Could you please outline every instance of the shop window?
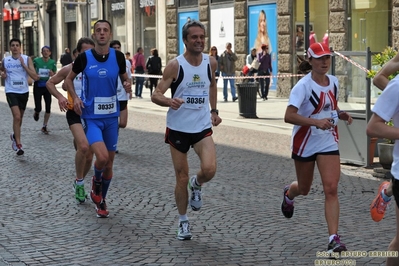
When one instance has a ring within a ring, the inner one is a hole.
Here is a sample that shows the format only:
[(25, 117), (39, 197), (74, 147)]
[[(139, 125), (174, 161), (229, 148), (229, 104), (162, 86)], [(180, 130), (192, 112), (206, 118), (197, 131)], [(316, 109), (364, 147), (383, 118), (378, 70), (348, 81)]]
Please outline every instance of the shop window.
[(179, 7), (187, 7), (198, 6), (198, 0), (179, 0)]
[(381, 52), (387, 45), (392, 45), (390, 37), (391, 33), (392, 7), (391, 1), (369, 1), (351, 0), (351, 7), (350, 21), (351, 25), (351, 46), (352, 44), (351, 50), (356, 51), (366, 51), (367, 47), (370, 47), (371, 51), (376, 52)]
[(234, 2), (231, 0), (211, 0), (211, 3), (221, 3), (230, 2)]

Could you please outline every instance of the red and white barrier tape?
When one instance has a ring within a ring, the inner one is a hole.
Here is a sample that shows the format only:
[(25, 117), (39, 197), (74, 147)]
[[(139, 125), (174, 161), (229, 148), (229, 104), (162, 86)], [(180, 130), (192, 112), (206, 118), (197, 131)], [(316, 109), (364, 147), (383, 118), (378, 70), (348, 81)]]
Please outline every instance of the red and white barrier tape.
[[(263, 78), (285, 78), (298, 77), (302, 77), (305, 75), (301, 74), (276, 74), (278, 75), (273, 75), (253, 76), (220, 76), (217, 78), (222, 79), (244, 79)], [(362, 70), (366, 73), (369, 73), (369, 70), (353, 60), (336, 51), (333, 52), (345, 60)], [(141, 74), (132, 73), (132, 77), (156, 78), (162, 78), (162, 75)]]
[[(244, 79), (263, 78), (283, 78), (298, 77), (302, 77), (305, 75), (301, 74), (278, 74), (277, 75), (273, 75), (253, 76), (220, 76), (216, 78), (221, 79)], [(136, 77), (153, 78), (162, 78), (162, 75), (142, 74), (140, 74), (132, 73), (132, 77)]]
[(366, 73), (369, 73), (369, 70), (358, 63), (347, 57), (340, 53), (336, 51), (333, 52), (345, 60), (349, 62), (355, 66), (362, 70)]

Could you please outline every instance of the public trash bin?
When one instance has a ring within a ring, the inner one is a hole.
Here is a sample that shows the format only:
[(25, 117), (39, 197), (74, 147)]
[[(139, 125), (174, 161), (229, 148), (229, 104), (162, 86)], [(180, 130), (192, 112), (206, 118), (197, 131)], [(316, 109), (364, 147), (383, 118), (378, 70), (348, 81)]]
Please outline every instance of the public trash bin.
[(245, 83), (237, 83), (236, 85), (238, 93), (238, 95), (239, 115), (246, 118), (258, 118), (256, 114), (257, 93), (258, 89), (259, 83), (255, 82), (247, 82)]

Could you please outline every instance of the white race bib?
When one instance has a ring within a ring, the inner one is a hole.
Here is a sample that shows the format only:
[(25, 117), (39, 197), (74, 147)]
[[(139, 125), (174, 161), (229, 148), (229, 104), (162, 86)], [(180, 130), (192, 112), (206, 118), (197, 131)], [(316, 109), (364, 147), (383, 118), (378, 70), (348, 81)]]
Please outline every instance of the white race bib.
[(45, 78), (49, 77), (49, 74), (50, 70), (48, 69), (39, 68), (38, 70), (38, 74), (40, 77), (44, 77)]
[(327, 111), (321, 111), (320, 113), (312, 115), (310, 117), (315, 119), (319, 119), (330, 118), (330, 122), (334, 124), (334, 125), (335, 126), (328, 130), (324, 130), (316, 127), (315, 126), (311, 126), (311, 134), (314, 135), (327, 134), (331, 134), (332, 131), (334, 131), (334, 127), (337, 125), (338, 121), (338, 114), (336, 110), (331, 111), (329, 110)]
[(25, 82), (22, 78), (21, 80), (11, 80), (12, 87), (15, 88), (23, 88), (27, 87), (25, 86)]
[(184, 104), (184, 108), (199, 110), (204, 108), (206, 102), (207, 103), (208, 101), (208, 96), (209, 98), (208, 92), (207, 90), (189, 89), (185, 89), (183, 93)]
[(116, 99), (117, 97), (115, 96), (111, 96), (113, 97), (95, 97), (94, 102), (94, 114), (103, 115), (114, 113), (117, 111)]

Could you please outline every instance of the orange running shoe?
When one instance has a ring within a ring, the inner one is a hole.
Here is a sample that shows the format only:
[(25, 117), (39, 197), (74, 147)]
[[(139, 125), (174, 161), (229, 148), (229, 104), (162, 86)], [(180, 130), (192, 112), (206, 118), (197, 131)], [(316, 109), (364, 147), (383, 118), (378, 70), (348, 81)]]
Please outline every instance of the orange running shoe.
[(376, 222), (378, 222), (382, 220), (384, 216), (386, 210), (390, 202), (391, 201), (385, 202), (381, 194), (381, 192), (387, 188), (391, 182), (385, 181), (380, 185), (377, 196), (375, 197), (370, 206), (370, 212), (372, 219)]

